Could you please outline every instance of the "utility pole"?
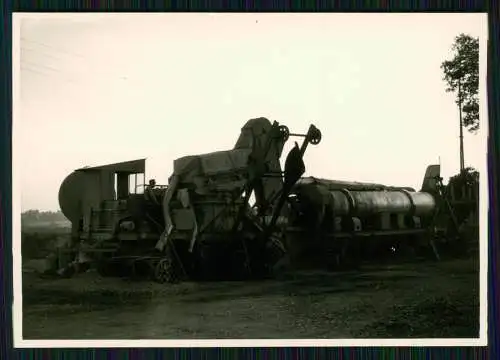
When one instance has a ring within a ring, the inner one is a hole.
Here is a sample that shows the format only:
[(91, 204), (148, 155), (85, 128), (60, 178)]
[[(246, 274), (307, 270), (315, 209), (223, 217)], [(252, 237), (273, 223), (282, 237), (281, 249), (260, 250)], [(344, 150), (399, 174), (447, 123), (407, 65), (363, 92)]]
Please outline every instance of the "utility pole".
[(459, 79), (458, 88), (459, 108), (460, 133), (460, 173), (464, 172), (465, 167), (464, 156), (464, 152), (463, 133), (463, 129), (462, 108), (462, 95), (461, 86), (461, 82)]

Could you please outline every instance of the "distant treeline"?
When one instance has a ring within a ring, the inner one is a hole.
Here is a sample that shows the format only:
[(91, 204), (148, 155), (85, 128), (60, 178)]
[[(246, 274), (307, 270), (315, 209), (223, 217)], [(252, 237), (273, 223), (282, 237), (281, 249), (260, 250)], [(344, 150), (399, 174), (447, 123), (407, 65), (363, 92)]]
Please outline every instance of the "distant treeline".
[(33, 210), (29, 210), (21, 213), (21, 223), (23, 227), (28, 226), (37, 226), (41, 225), (56, 226), (64, 226), (68, 225), (69, 221), (68, 220), (61, 211), (45, 211)]

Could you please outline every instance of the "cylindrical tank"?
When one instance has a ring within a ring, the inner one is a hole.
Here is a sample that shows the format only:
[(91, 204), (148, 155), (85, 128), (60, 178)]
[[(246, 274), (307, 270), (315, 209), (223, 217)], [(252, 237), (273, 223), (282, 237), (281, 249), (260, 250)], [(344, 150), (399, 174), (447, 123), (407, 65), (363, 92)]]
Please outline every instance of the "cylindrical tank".
[(396, 191), (351, 191), (345, 189), (338, 191), (330, 191), (334, 213), (340, 216), (349, 214), (361, 217), (379, 213), (406, 214), (411, 214), (417, 216), (422, 216), (429, 215), (434, 210), (435, 202), (433, 196), (427, 193), (415, 192), (409, 192), (404, 190)]
[(420, 216), (428, 216), (434, 212), (436, 205), (436, 201), (433, 195), (429, 193), (423, 192), (414, 192), (410, 194), (412, 198), (415, 208), (415, 214), (413, 215)]
[(349, 216), (364, 217), (381, 213), (404, 214), (419, 216), (430, 216), (434, 210), (436, 204), (433, 196), (429, 193), (409, 191), (403, 188), (392, 190), (369, 191), (344, 189), (334, 190), (329, 190), (319, 184), (308, 184), (297, 189), (297, 194), (301, 202), (306, 202), (315, 206), (321, 206), (325, 205), (330, 206), (336, 216)]
[(58, 198), (60, 207), (62, 212), (69, 220), (73, 222), (78, 220), (80, 213), (80, 209), (82, 197), (84, 186), (84, 177), (83, 173), (78, 171), (74, 171), (65, 178), (61, 184), (59, 191)]
[(338, 190), (347, 189), (351, 191), (366, 191), (399, 190), (407, 190), (411, 192), (415, 192), (415, 189), (408, 187), (397, 187), (374, 183), (355, 182), (349, 181), (333, 180), (323, 179), (311, 177), (302, 178), (297, 182), (296, 187), (300, 188), (301, 187), (313, 185), (318, 185), (327, 189), (331, 191)]

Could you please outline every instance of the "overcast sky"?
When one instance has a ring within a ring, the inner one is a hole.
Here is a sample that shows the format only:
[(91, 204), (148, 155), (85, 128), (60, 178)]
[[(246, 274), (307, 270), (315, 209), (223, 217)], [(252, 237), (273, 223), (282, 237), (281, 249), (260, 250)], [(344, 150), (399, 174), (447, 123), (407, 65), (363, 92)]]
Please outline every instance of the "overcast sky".
[[(59, 208), (57, 196), (60, 182), (75, 168), (147, 157), (147, 177), (164, 184), (171, 173), (173, 160), (181, 156), (230, 149), (235, 143), (241, 127), (248, 119), (263, 116), (287, 125), (294, 132), (304, 132), (312, 122), (323, 132), (322, 143), (308, 148), (305, 158), (308, 175), (341, 180), (368, 181), (419, 188), (427, 165), (441, 161), (444, 179), (458, 172), (459, 164), (458, 111), (452, 94), (446, 93), (440, 66), (442, 61), (451, 57), (451, 44), (460, 32), (480, 37), (481, 57), (485, 58), (487, 27), (485, 14), (423, 14), (75, 14), (39, 15), (21, 20), (20, 39), (14, 42), (14, 82), (18, 82), (14, 108), (14, 166), (19, 172), (23, 209), (55, 210)], [(465, 133), (465, 166), (483, 167), (485, 155), (484, 136)], [(480, 97), (485, 106), (485, 92), (480, 88)]]

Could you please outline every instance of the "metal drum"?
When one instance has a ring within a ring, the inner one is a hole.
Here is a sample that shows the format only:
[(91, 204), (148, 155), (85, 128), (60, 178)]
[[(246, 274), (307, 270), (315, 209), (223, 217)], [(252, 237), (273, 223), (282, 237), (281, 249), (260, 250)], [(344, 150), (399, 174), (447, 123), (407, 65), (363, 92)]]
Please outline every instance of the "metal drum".
[(74, 171), (64, 179), (60, 187), (58, 195), (59, 204), (62, 212), (71, 222), (78, 221), (80, 214), (80, 208), (83, 194), (84, 184), (84, 174), (78, 171)]

